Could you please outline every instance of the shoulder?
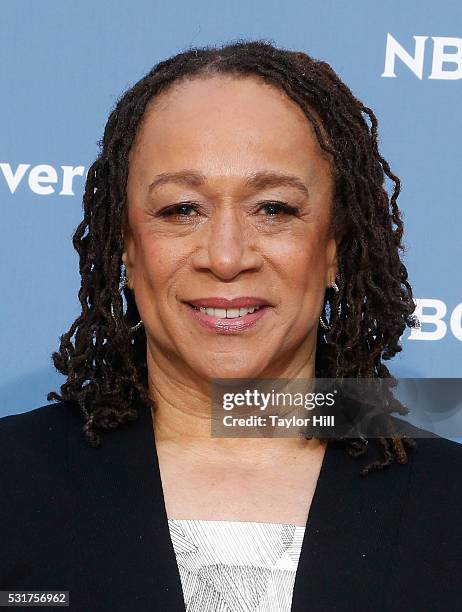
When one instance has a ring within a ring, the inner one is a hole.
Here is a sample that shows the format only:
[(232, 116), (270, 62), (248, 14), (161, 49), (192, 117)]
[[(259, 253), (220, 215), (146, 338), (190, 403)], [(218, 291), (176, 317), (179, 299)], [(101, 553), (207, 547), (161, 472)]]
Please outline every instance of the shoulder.
[(71, 407), (66, 403), (57, 401), (57, 403), (45, 405), (20, 414), (10, 415), (0, 418), (0, 459), (2, 467), (0, 481), (7, 479), (11, 481), (21, 478), (28, 478), (58, 466), (65, 461), (68, 425), (72, 412)]
[(412, 454), (409, 493), (411, 498), (410, 505), (423, 516), (432, 515), (436, 521), (444, 520), (454, 525), (458, 522), (461, 527), (460, 510), (462, 506), (462, 444), (443, 438), (414, 438), (418, 446), (407, 454)]
[[(408, 485), (403, 492), (401, 511), (396, 527), (395, 569), (396, 591), (401, 593), (401, 603), (408, 609), (427, 609), (438, 607), (435, 601), (448, 602), (447, 609), (455, 604), (455, 593), (459, 600), (460, 584), (457, 579), (461, 572), (460, 551), (462, 544), (462, 522), (459, 517), (462, 504), (462, 445), (456, 442), (419, 429), (412, 437), (417, 444), (416, 448), (407, 450), (408, 466), (397, 466), (408, 470)], [(416, 604), (415, 598), (427, 604)]]
[(65, 428), (69, 409), (68, 405), (64, 402), (56, 402), (58, 403), (49, 404), (18, 414), (9, 415), (0, 418), (0, 449), (4, 449), (12, 446), (16, 447), (21, 438), (28, 441), (36, 440), (47, 432), (51, 435), (55, 432), (61, 431)]
[(453, 554), (457, 543), (458, 548), (462, 542), (462, 523), (460, 519), (460, 509), (462, 505), (462, 445), (454, 441), (439, 436), (426, 430), (410, 426), (407, 436), (416, 442), (416, 448), (407, 450), (408, 462), (409, 476), (404, 516), (405, 531), (409, 538), (413, 538), (422, 555), (430, 554), (421, 541), (427, 539), (429, 543), (438, 542), (448, 556)]
[(440, 497), (442, 504), (451, 498), (458, 499), (462, 504), (462, 445), (454, 441), (440, 437), (419, 438), (415, 437), (417, 447), (408, 452), (412, 455), (412, 468), (411, 485), (415, 495)]
[(460, 476), (462, 468), (462, 444), (440, 436), (430, 431), (418, 427), (407, 422), (403, 422), (392, 416), (393, 423), (400, 423), (400, 437), (412, 438), (416, 443), (416, 448), (407, 450), (412, 475), (411, 482), (421, 484), (424, 480), (429, 486), (432, 482), (439, 486), (444, 482), (452, 483), (460, 488), (462, 484)]
[(9, 435), (12, 433), (25, 433), (34, 431), (37, 426), (41, 427), (50, 425), (52, 427), (56, 425), (58, 420), (63, 421), (63, 417), (67, 410), (67, 404), (64, 402), (58, 402), (45, 405), (18, 414), (14, 414), (0, 417), (0, 435)]
[[(416, 448), (409, 451), (407, 455), (412, 457), (413, 471), (418, 471), (425, 470), (428, 474), (435, 473), (439, 473), (443, 470), (448, 472), (448, 475), (460, 473), (462, 466), (462, 444), (440, 436), (430, 431), (415, 426), (409, 423), (401, 424), (400, 430), (404, 433), (405, 437), (414, 439), (416, 443)], [(393, 416), (391, 421), (398, 422), (397, 418)]]
[(455, 469), (462, 467), (462, 444), (439, 436), (435, 437), (421, 438), (414, 438), (417, 443), (417, 449), (415, 449), (416, 461), (423, 460), (431, 458), (436, 468), (447, 467)]
[[(440, 436), (430, 431), (415, 426), (406, 422), (405, 426), (396, 427), (397, 438), (403, 439), (407, 438), (413, 440), (416, 445), (414, 449), (404, 444), (407, 457), (406, 465), (390, 465), (389, 469), (383, 470), (389, 474), (383, 478), (371, 476), (372, 480), (377, 481), (377, 486), (390, 487), (390, 491), (394, 491), (394, 477), (400, 475), (405, 482), (403, 493), (404, 499), (413, 512), (419, 512), (423, 515), (444, 515), (455, 518), (456, 508), (462, 506), (462, 444)], [(365, 465), (372, 460), (382, 460), (383, 454), (383, 448), (378, 439), (369, 438), (370, 458), (364, 460)], [(398, 421), (397, 417), (391, 417), (391, 421)]]
[(71, 410), (66, 403), (59, 402), (42, 406), (23, 413), (0, 418), (0, 539), (5, 552), (0, 557), (0, 589), (13, 584), (25, 589), (34, 584), (39, 588), (50, 585), (52, 575), (66, 581), (68, 574), (64, 573), (72, 546), (71, 538), (72, 530), (70, 519), (75, 506), (70, 495), (68, 433)]

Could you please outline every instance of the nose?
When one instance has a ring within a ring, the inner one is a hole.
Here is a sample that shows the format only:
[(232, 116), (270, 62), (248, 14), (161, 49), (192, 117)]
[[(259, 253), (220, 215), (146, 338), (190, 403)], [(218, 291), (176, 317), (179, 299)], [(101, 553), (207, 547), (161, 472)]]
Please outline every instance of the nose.
[(195, 253), (193, 263), (196, 270), (208, 270), (221, 280), (231, 280), (244, 271), (257, 271), (261, 266), (264, 260), (258, 250), (257, 238), (251, 228), (247, 226), (238, 211), (229, 208), (214, 212), (213, 216), (205, 225), (201, 234), (201, 243)]

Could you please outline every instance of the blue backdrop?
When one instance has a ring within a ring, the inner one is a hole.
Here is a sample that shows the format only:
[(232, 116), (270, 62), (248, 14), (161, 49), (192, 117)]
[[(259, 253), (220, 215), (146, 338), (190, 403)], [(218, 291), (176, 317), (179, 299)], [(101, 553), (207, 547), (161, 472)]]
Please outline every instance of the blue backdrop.
[(461, 179), (462, 7), (460, 0), (389, 0), (384, 3), (362, 0), (312, 2), (305, 0), (206, 1), (86, 0), (71, 2), (17, 0), (2, 3), (0, 26), (2, 61), (0, 112), (1, 283), (0, 416), (26, 411), (47, 403), (46, 394), (64, 381), (51, 364), (51, 353), (79, 311), (77, 296), (79, 284), (77, 257), (70, 238), (81, 217), (81, 199), (86, 171), (97, 154), (97, 143), (116, 98), (159, 61), (190, 46), (227, 42), (239, 38), (267, 38), (279, 46), (301, 50), (329, 62), (363, 102), (374, 109), (379, 119), (382, 152), (404, 184), (399, 201), (405, 223), (406, 260), (422, 324), (421, 331), (403, 334), (403, 352), (389, 364), (394, 375), (401, 377), (462, 377), (462, 303), (461, 258), (462, 183)]

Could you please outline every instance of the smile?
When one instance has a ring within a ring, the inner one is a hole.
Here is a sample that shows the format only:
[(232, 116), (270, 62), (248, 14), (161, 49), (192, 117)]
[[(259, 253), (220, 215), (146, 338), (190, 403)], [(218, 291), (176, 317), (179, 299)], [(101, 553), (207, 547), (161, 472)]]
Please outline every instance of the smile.
[(243, 332), (257, 325), (271, 310), (271, 306), (265, 305), (235, 308), (215, 308), (197, 307), (189, 303), (185, 303), (187, 311), (194, 321), (202, 327), (219, 334), (234, 334)]
[(231, 308), (227, 309), (223, 308), (207, 308), (203, 307), (199, 308), (193, 305), (192, 305), (195, 309), (200, 311), (202, 313), (212, 317), (219, 318), (224, 318), (231, 319), (245, 316), (254, 312), (260, 309), (262, 307), (258, 306), (251, 307)]

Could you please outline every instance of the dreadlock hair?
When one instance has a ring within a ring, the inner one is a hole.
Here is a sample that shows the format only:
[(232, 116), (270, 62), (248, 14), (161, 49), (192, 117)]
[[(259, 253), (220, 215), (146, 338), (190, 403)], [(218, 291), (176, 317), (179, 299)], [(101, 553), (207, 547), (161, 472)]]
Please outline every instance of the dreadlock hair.
[[(415, 308), (406, 268), (401, 260), (403, 225), (397, 202), (401, 183), (379, 151), (377, 119), (372, 110), (363, 105), (340, 79), (328, 63), (313, 58), (304, 53), (277, 48), (267, 40), (238, 40), (222, 46), (192, 47), (158, 64), (119, 98), (107, 121), (98, 156), (88, 171), (83, 198), (84, 215), (73, 236), (73, 245), (79, 255), (81, 313), (61, 337), (59, 350), (52, 355), (54, 367), (68, 378), (60, 388), (61, 394), (51, 391), (46, 399), (66, 401), (79, 406), (85, 417), (83, 430), (89, 443), (97, 447), (101, 441), (98, 431), (117, 427), (139, 417), (135, 402), (141, 401), (155, 410), (153, 399), (148, 395), (145, 330), (132, 335), (129, 329), (140, 319), (133, 295), (127, 287), (122, 291), (128, 307), (125, 316), (119, 286), (124, 246), (122, 232), (127, 212), (126, 189), (130, 151), (148, 103), (162, 92), (184, 79), (221, 75), (258, 78), (280, 89), (300, 107), (312, 125), (322, 150), (330, 159), (334, 177), (334, 194), (331, 224), (338, 246), (339, 293), (326, 289), (323, 313), (330, 312), (330, 331), (318, 330), (315, 376), (330, 378), (393, 378), (383, 362), (402, 350), (399, 341), (406, 326), (416, 327), (420, 324), (413, 314)], [(388, 435), (377, 439), (384, 456), (362, 468), (360, 475), (385, 468), (395, 461), (401, 464), (407, 463), (406, 447), (416, 448), (415, 439), (396, 436), (391, 418), (386, 414)], [(367, 453), (368, 439), (361, 438), (327, 438), (343, 445), (349, 456), (358, 457)], [(408, 413), (407, 409), (396, 400), (390, 400), (388, 412)], [(384, 187), (388, 178), (393, 184), (391, 198)]]

